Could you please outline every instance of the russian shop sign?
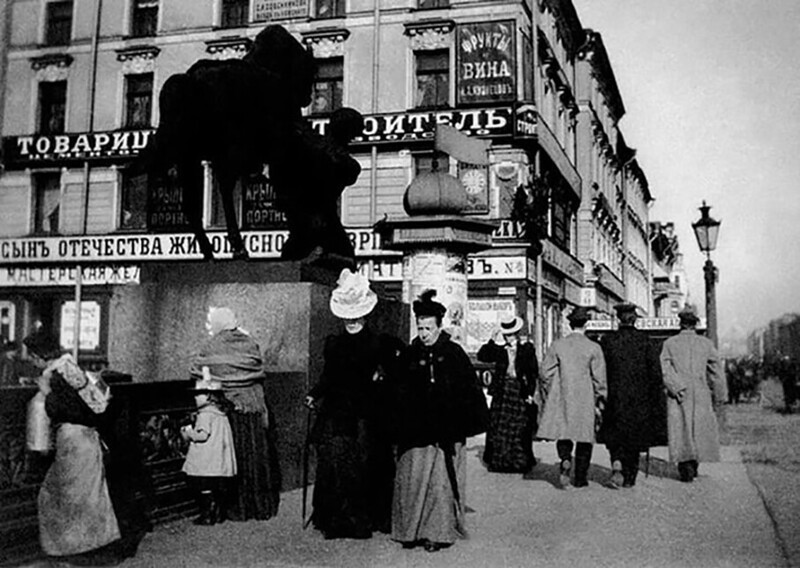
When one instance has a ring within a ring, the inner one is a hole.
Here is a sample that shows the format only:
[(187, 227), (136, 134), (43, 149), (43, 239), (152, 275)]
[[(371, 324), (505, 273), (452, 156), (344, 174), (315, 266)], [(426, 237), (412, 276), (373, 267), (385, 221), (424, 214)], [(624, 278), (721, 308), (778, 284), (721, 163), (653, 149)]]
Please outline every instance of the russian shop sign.
[(468, 104), (512, 101), (516, 99), (515, 28), (514, 20), (504, 21), (482, 22), (459, 25), (457, 29), (457, 75), (456, 80), (457, 104)]
[[(72, 286), (76, 284), (77, 268), (73, 266), (8, 266), (0, 268), (0, 287), (60, 286)], [(81, 267), (82, 285), (105, 285), (138, 284), (140, 280), (140, 267), (136, 265), (92, 265)]]
[(258, 22), (269, 22), (279, 20), (298, 18), (307, 18), (309, 14), (309, 0), (255, 0), (253, 4), (253, 21)]
[[(462, 109), (415, 111), (371, 115), (365, 116), (363, 132), (354, 138), (352, 146), (425, 142), (433, 140), (437, 123), (449, 125), (468, 135), (486, 137), (531, 137), (535, 131), (535, 107), (528, 103), (522, 103), (515, 105)], [(135, 158), (147, 144), (154, 129), (17, 136), (4, 137), (2, 158), (5, 169), (18, 169), (56, 165), (65, 166), (91, 161), (105, 161)], [(324, 134), (329, 122), (328, 118), (309, 119), (313, 128), (320, 134)]]
[[(195, 260), (203, 258), (193, 234), (179, 233), (175, 234), (152, 234), (25, 238), (0, 240), (0, 265), (13, 265), (50, 263), (55, 264), (77, 262), (100, 262), (104, 263), (175, 260)], [(288, 237), (288, 231), (261, 231), (257, 232), (243, 232), (242, 236), (249, 255), (254, 258), (279, 259), (283, 245)], [(379, 235), (371, 229), (348, 229), (348, 235), (357, 255), (368, 256), (397, 256), (397, 252), (382, 250)], [(223, 258), (231, 256), (232, 250), (225, 234), (217, 232), (208, 234), (215, 253)]]

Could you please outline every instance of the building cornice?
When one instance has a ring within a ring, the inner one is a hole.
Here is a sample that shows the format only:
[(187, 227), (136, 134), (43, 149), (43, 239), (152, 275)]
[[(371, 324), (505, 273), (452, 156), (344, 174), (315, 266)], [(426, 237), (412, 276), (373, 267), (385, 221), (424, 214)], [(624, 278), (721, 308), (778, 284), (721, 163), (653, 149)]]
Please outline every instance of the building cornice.
[(599, 89), (602, 94), (615, 122), (619, 121), (625, 114), (625, 108), (602, 38), (601, 34), (590, 29), (586, 29), (586, 42), (581, 47), (578, 53), (578, 58), (589, 63), (592, 76), (597, 80)]
[(250, 49), (253, 42), (249, 38), (243, 37), (233, 36), (231, 37), (224, 37), (206, 41), (206, 52), (210, 54), (213, 59), (223, 60), (226, 59), (241, 59)]

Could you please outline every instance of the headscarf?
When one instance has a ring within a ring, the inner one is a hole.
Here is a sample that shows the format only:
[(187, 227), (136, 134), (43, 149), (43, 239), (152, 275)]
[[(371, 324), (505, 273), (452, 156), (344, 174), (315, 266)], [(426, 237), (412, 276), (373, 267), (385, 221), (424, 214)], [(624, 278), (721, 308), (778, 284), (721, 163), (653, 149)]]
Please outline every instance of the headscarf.
[(235, 314), (230, 308), (224, 307), (210, 307), (207, 317), (211, 334), (216, 335), (221, 331), (235, 329), (238, 325)]
[(106, 410), (111, 396), (109, 387), (99, 376), (86, 373), (76, 364), (71, 354), (64, 354), (59, 358), (49, 363), (43, 373), (44, 377), (48, 379), (55, 371), (64, 379), (67, 384), (73, 388), (91, 411), (96, 414), (101, 414)]

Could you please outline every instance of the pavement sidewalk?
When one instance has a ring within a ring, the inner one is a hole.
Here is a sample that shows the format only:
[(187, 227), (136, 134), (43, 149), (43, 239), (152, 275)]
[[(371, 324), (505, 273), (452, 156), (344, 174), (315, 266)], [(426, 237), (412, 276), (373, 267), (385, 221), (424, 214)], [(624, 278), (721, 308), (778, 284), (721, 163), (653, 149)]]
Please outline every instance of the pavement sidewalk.
[[(535, 443), (535, 452), (540, 463), (527, 475), (488, 473), (480, 462), (484, 436), (468, 440), (467, 525), (471, 537), (433, 555), (420, 549), (405, 550), (384, 534), (368, 540), (326, 540), (314, 529), (301, 529), (301, 490), (283, 493), (279, 516), (267, 522), (227, 523), (211, 527), (198, 527), (185, 520), (158, 527), (142, 541), (138, 555), (122, 564), (123, 568), (288, 567), (523, 567), (538, 565), (551, 567), (789, 567), (782, 552), (772, 522), (755, 487), (749, 481), (738, 449), (724, 445), (722, 463), (701, 465), (699, 478), (691, 485), (678, 482), (676, 469), (666, 461), (666, 448), (655, 448), (649, 459), (649, 477), (643, 470), (635, 488), (613, 490), (604, 485), (609, 475), (608, 455), (603, 446), (595, 446), (589, 488), (566, 491), (556, 488), (557, 460), (553, 443)], [(44, 567), (48, 563), (36, 563), (29, 567)]]
[(428, 553), (420, 549), (406, 550), (382, 534), (367, 540), (326, 540), (314, 529), (301, 529), (301, 490), (283, 493), (279, 516), (267, 522), (226, 523), (212, 527), (196, 527), (187, 520), (159, 527), (142, 541), (137, 557), (122, 564), (124, 568), (196, 567), (524, 567), (535, 565), (556, 567), (788, 567), (776, 538), (774, 527), (754, 486), (749, 481), (738, 449), (724, 446), (722, 463), (701, 465), (699, 478), (692, 484), (679, 483), (674, 467), (666, 463), (666, 448), (656, 448), (651, 455), (649, 478), (642, 472), (635, 488), (614, 490), (604, 485), (609, 473), (608, 456), (603, 446), (595, 446), (589, 488), (565, 491), (555, 487), (557, 460), (553, 443), (535, 443), (535, 451), (540, 463), (527, 476), (488, 473), (478, 459), (483, 449), (483, 436), (469, 439), (468, 446), (467, 521), (470, 538), (438, 553)]

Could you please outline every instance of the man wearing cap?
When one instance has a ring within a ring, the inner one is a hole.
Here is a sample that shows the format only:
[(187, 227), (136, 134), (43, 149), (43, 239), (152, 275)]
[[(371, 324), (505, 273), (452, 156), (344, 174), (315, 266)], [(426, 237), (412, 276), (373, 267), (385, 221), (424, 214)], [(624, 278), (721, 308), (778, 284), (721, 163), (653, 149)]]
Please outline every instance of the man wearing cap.
[(495, 364), (494, 375), (491, 388), (492, 401), (483, 460), (490, 472), (525, 473), (536, 463), (532, 449), (532, 435), (535, 421), (533, 397), (538, 376), (538, 364), (534, 347), (531, 343), (519, 341), (519, 334), (524, 322), (518, 315), (510, 314), (501, 320), (496, 335), (480, 348), (477, 354), (478, 360)]
[(606, 363), (608, 390), (608, 395), (598, 439), (606, 444), (610, 454), (612, 464), (611, 487), (634, 487), (638, 473), (640, 452), (652, 446), (666, 444), (666, 408), (658, 349), (645, 333), (635, 328), (637, 313), (635, 304), (625, 303), (615, 306), (620, 329), (605, 336), (602, 341), (602, 348)]
[(697, 334), (695, 328), (699, 319), (688, 305), (678, 314), (681, 330), (679, 334), (665, 340), (660, 357), (664, 383), (668, 394), (667, 411), (670, 461), (677, 462), (681, 482), (691, 482), (698, 476), (698, 463), (702, 461), (717, 462), (720, 458), (718, 426), (714, 407), (727, 401), (727, 387), (716, 348), (710, 340)]
[(563, 489), (569, 488), (573, 462), (572, 451), (575, 444), (574, 471), (574, 487), (588, 486), (587, 475), (595, 439), (595, 414), (602, 410), (606, 396), (606, 370), (604, 357), (600, 346), (585, 336), (585, 324), (590, 319), (588, 309), (578, 306), (569, 314), (568, 319), (572, 332), (567, 336), (557, 340), (551, 345), (543, 361), (540, 387), (544, 404), (536, 437), (548, 440), (555, 440), (560, 463), (559, 483)]

